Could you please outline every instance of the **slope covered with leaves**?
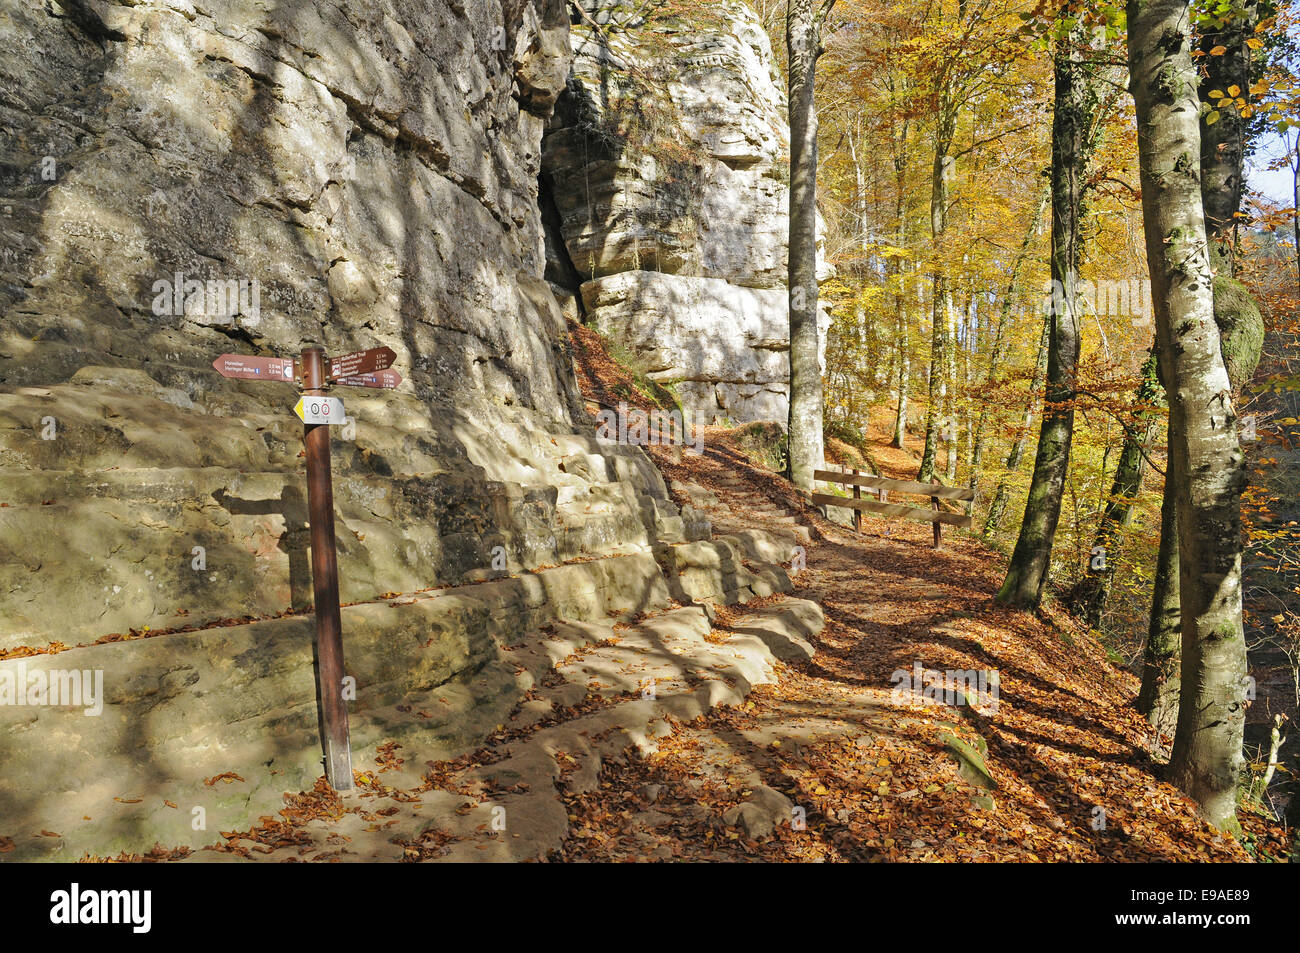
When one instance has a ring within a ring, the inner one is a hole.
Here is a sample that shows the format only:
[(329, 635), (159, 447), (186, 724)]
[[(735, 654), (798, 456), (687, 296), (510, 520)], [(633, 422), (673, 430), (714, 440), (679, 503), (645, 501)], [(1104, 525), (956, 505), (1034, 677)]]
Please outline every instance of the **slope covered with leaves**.
[[(707, 431), (702, 456), (648, 448), (670, 477), (713, 491), (720, 503), (710, 514), (724, 524), (767, 525), (772, 507), (794, 513), (813, 531), (794, 595), (820, 602), (828, 620), (812, 662), (786, 666), (778, 684), (757, 688), (742, 707), (720, 710), (677, 728), (650, 757), (606, 764), (599, 789), (566, 798), (574, 834), (554, 859), (604, 860), (687, 859), (991, 861), (1266, 861), (1285, 857), (1281, 832), (1250, 811), (1242, 811), (1246, 833), (1240, 844), (1198, 819), (1190, 800), (1162, 778), (1162, 765), (1151, 757), (1151, 730), (1131, 707), (1139, 685), (1078, 622), (1052, 606), (1037, 615), (1004, 609), (991, 601), (1002, 574), (1001, 558), (969, 536), (946, 532), (942, 550), (931, 549), (930, 525), (865, 519), (860, 536), (801, 505), (778, 477), (753, 462), (725, 430)], [(895, 673), (922, 669), (998, 672), (997, 706), (922, 705), (894, 693)], [(626, 373), (601, 350), (599, 336), (573, 329), (581, 381), (595, 395), (618, 389)], [(884, 476), (909, 480), (916, 472), (916, 447), (890, 448), (885, 428), (872, 428), (867, 447)], [(775, 824), (746, 823), (743, 805), (774, 789), (790, 806), (769, 811)], [(982, 752), (987, 778), (952, 752)]]

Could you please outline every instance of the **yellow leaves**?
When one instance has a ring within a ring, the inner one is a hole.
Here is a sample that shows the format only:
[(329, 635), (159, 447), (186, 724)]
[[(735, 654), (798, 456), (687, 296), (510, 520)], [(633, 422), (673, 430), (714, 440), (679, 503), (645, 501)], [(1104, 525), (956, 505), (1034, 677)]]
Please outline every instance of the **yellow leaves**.
[(1217, 45), (1209, 51), (1209, 55), (1214, 56), (1221, 56), (1227, 53), (1227, 48), (1222, 45)]
[(1220, 111), (1216, 109), (1209, 112), (1205, 118), (1205, 122), (1207, 126), (1216, 124), (1221, 117)]
[(915, 256), (915, 252), (907, 248), (883, 243), (877, 243), (873, 249), (876, 255), (889, 259), (895, 258), (902, 259), (907, 259)]
[(1253, 50), (1259, 50), (1263, 48), (1263, 43), (1258, 37), (1251, 37), (1246, 40), (1247, 46)]

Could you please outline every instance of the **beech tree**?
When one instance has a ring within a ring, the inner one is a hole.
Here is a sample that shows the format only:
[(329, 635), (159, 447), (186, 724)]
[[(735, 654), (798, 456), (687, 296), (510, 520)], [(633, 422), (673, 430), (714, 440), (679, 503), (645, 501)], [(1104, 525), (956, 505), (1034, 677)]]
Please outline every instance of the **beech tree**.
[(1236, 794), (1241, 769), (1245, 705), (1246, 652), (1242, 621), (1240, 496), (1244, 487), (1244, 469), (1229, 381), (1214, 317), (1213, 282), (1201, 197), (1198, 79), (1192, 62), (1189, 4), (1184, 0), (1128, 0), (1130, 87), (1135, 98), (1144, 225), (1161, 372), (1170, 408), (1169, 479), (1173, 484), (1178, 532), (1182, 667), (1178, 718), (1170, 767), (1172, 779), (1196, 801), (1202, 814), (1218, 828), (1235, 829)]
[(1055, 96), (1053, 110), (1051, 188), (1051, 272), (1052, 286), (1045, 402), (1033, 475), (1018, 539), (998, 600), (1007, 605), (1030, 607), (1039, 605), (1048, 573), (1071, 450), (1080, 338), (1077, 292), (1082, 213), (1090, 124), (1096, 103), (1084, 57), (1084, 29), (1078, 19), (1061, 17), (1054, 50)]
[(814, 474), (824, 463), (822, 378), (819, 357), (817, 258), (817, 121), (814, 99), (816, 64), (821, 51), (821, 28), (836, 0), (789, 0), (786, 13), (786, 37), (788, 56), (788, 112), (790, 132), (790, 168), (788, 278), (790, 335), (790, 395), (788, 417), (788, 476), (795, 485), (810, 493), (814, 486)]
[[(1231, 8), (1221, 17), (1205, 14), (1197, 42), (1205, 67), (1197, 90), (1200, 101), (1200, 192), (1211, 263), (1216, 272), (1213, 282), (1214, 318), (1220, 334), (1220, 347), (1234, 392), (1249, 379), (1259, 361), (1263, 339), (1263, 323), (1257, 307), (1244, 286), (1231, 275), (1237, 261), (1235, 237), (1242, 196), (1252, 82), (1262, 63), (1253, 50), (1262, 43), (1255, 37), (1261, 4), (1248, 0), (1239, 9)], [(1137, 709), (1159, 730), (1168, 730), (1178, 703), (1181, 636), (1178, 532), (1176, 523), (1175, 480), (1166, 479), (1161, 515), (1161, 533)]]

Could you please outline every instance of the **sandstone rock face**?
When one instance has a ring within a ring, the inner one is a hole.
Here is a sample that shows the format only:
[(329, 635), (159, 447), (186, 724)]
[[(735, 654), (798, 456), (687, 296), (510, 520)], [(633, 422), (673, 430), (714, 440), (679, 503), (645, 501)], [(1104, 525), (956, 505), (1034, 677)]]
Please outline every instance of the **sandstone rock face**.
[(479, 571), (535, 565), (655, 542), (652, 500), (667, 498), (660, 479), (638, 451), (597, 446), (577, 402), (562, 317), (546, 284), (537, 191), (542, 129), (569, 70), (568, 19), (562, 0), (396, 0), (269, 4), (244, 0), (85, 3), (1, 4), (0, 23), (14, 48), (2, 60), (4, 161), (0, 181), (0, 481), (6, 507), (0, 513), (0, 648), (84, 641), (112, 633), (272, 612), (310, 603), (300, 429), (290, 384), (225, 381), (211, 365), (224, 352), (293, 356), (309, 343), (333, 353), (390, 345), (406, 382), (394, 392), (350, 388), (342, 393), (354, 426), (333, 430), (343, 600), (460, 581)]
[(694, 13), (689, 21), (638, 17), (638, 6), (615, 0), (585, 0), (587, 15), (573, 24), (574, 71), (543, 141), (543, 203), (554, 203), (548, 238), (548, 279), (575, 295), (575, 311), (608, 335), (651, 377), (675, 388), (694, 423), (786, 418), (788, 402), (788, 321), (785, 285), (788, 214), (786, 105), (768, 38), (751, 10), (739, 3)]
[[(305, 610), (312, 600), (300, 421), (291, 384), (222, 379), (211, 365), (224, 352), (291, 357), (315, 343), (334, 354), (387, 344), (405, 381), (394, 391), (339, 388), (352, 425), (331, 429), (342, 601), (386, 606), (398, 594), (475, 582), (584, 558), (629, 553), (651, 563), (654, 546), (694, 538), (641, 450), (599, 442), (577, 395), (563, 317), (547, 284), (537, 190), (543, 127), (569, 72), (568, 16), (563, 0), (214, 0), (200, 5), (184, 0), (0, 0), (0, 424), (0, 655), (73, 647), (77, 669), (102, 671), (115, 754), (141, 788), (155, 789), (195, 752), (230, 752), (230, 770), (265, 770), (271, 747), (285, 763), (319, 771), (318, 752), (268, 736), (249, 763), (233, 753), (258, 747), (239, 733), (277, 722), (312, 733), (310, 617), (213, 627)], [(476, 672), (497, 651), (479, 615), (436, 626), (415, 612), (345, 611), (345, 657), (362, 684), (363, 709)], [(4, 708), (0, 762), (56, 747), (49, 712)], [(0, 786), (1, 816), (19, 816), (19, 803), (61, 797), (72, 769), (44, 787), (12, 774)], [(261, 779), (278, 791), (301, 780), (293, 771)], [(205, 702), (189, 704), (192, 675)], [(173, 738), (198, 739), (160, 754)]]
[(630, 351), (650, 377), (675, 382), (681, 401), (706, 423), (733, 410), (742, 419), (785, 420), (788, 408), (788, 341), (787, 290), (740, 287), (719, 278), (690, 277), (649, 271), (627, 271), (586, 282), (581, 287), (582, 301), (595, 326)]

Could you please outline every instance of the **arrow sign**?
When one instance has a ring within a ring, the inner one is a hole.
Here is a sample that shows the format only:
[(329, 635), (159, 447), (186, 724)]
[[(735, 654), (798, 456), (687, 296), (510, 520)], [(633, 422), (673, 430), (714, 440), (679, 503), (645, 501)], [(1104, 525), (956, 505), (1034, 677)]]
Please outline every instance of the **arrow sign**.
[(345, 424), (345, 415), (342, 401), (338, 398), (318, 396), (305, 396), (300, 398), (294, 408), (295, 413), (307, 424), (340, 425)]
[(396, 354), (391, 348), (381, 347), (350, 353), (330, 360), (327, 376), (332, 381), (347, 377), (355, 377), (368, 374), (389, 368), (395, 360)]
[(366, 387), (390, 389), (396, 388), (404, 379), (401, 374), (394, 370), (381, 370), (373, 373), (363, 374), (340, 378), (333, 382), (339, 385), (360, 386)]
[(294, 382), (294, 360), (288, 359), (230, 354), (224, 354), (213, 361), (213, 367), (224, 377), (233, 378)]

